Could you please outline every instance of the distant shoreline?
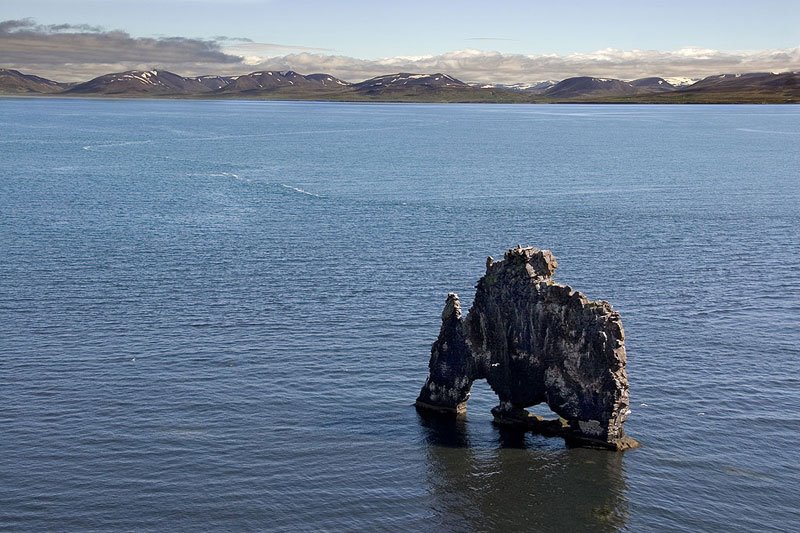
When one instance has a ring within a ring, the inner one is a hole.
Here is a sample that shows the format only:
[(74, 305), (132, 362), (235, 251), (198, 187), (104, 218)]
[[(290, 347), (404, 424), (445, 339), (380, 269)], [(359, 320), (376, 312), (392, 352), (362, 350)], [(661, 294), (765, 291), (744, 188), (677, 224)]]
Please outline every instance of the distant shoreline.
[(666, 105), (670, 106), (679, 105), (798, 105), (800, 101), (788, 100), (781, 100), (777, 98), (757, 99), (724, 99), (690, 100), (665, 99), (660, 101), (649, 99), (622, 98), (606, 99), (578, 99), (552, 100), (548, 99), (512, 100), (499, 99), (495, 100), (484, 99), (480, 100), (458, 99), (443, 100), (429, 99), (410, 99), (370, 98), (353, 99), (297, 98), (254, 96), (167, 95), (156, 95), (58, 94), (14, 94), (0, 93), (0, 99), (53, 99), (76, 100), (118, 100), (122, 101), (143, 100), (175, 101), (236, 102), (288, 102), (374, 104), (453, 104), (520, 105)]
[(84, 82), (62, 83), (11, 69), (0, 68), (0, 95), (137, 99), (309, 101), (397, 103), (444, 103), (543, 104), (558, 103), (595, 104), (783, 104), (800, 103), (800, 72), (729, 74), (711, 76), (683, 85), (673, 85), (664, 78), (652, 77), (629, 81), (582, 76), (518, 87), (499, 84), (478, 85), (466, 83), (444, 73), (425, 74), (399, 73), (380, 76), (355, 83), (348, 82), (327, 74), (318, 73), (305, 75), (292, 71), (261, 71), (239, 76), (208, 76), (186, 77), (165, 70), (131, 71), (106, 74)]

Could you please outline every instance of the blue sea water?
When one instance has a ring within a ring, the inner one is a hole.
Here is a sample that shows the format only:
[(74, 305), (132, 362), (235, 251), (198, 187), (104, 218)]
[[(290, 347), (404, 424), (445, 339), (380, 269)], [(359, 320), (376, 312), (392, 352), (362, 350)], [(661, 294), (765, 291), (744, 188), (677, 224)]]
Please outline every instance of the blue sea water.
[[(0, 530), (539, 531), (786, 531), (797, 527), (800, 516), (800, 106), (382, 105), (319, 103), (49, 99), (0, 99), (0, 426)], [(566, 448), (561, 440), (504, 433), (491, 424), (492, 390), (477, 383), (465, 421), (422, 420), (412, 406), (424, 378), (445, 295), (456, 290), (468, 308), (487, 257), (520, 243), (552, 249), (560, 261), (557, 279), (616, 307), (626, 328), (633, 411), (625, 429), (644, 446), (627, 454)]]

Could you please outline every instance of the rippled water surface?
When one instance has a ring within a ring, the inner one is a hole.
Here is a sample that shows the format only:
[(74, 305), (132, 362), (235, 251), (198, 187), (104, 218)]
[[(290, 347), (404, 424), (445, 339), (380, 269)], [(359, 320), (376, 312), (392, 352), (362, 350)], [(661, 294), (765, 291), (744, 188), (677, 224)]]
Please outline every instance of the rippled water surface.
[[(3, 99), (0, 103), (0, 426), (0, 530), (414, 530), (433, 531), (790, 530), (800, 518), (800, 108), (764, 106), (375, 105), (299, 103)], [(625, 454), (565, 448), (561, 440), (503, 433), (491, 424), (492, 391), (476, 384), (466, 421), (424, 420), (411, 407), (424, 379), (446, 292), (458, 291), (468, 307), (486, 258), (519, 243), (551, 248), (561, 262), (557, 279), (614, 304), (626, 325), (633, 412), (626, 428), (644, 447)]]

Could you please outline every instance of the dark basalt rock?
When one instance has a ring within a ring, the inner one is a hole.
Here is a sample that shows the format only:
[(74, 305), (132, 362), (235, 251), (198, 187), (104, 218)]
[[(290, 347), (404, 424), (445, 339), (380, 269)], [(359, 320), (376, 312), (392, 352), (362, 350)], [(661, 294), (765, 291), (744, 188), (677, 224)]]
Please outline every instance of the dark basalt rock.
[[(492, 410), (496, 423), (518, 427), (547, 435), (561, 436), (571, 445), (622, 450), (638, 446), (637, 442), (624, 434), (623, 425), (629, 414), (629, 396), (623, 326), (619, 315), (606, 301), (593, 301), (568, 286), (555, 283), (552, 278), (558, 264), (551, 251), (518, 247), (506, 252), (502, 262), (487, 258), (486, 274), (479, 280), (473, 305), (466, 317), (462, 317), (460, 301), (456, 293), (449, 294), (442, 314), (442, 327), (431, 353), (429, 376), (416, 402), (418, 408), (459, 414), (464, 413), (472, 384), (476, 379), (486, 379), (499, 398), (500, 404)], [(562, 420), (546, 420), (528, 413), (525, 408), (545, 402)]]

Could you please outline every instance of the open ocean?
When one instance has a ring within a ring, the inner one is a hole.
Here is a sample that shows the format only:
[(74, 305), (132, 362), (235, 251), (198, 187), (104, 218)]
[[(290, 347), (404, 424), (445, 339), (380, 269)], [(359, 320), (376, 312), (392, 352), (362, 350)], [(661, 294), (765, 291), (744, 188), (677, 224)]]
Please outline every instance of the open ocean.
[[(800, 524), (800, 106), (438, 105), (0, 98), (0, 428), (0, 531), (212, 530), (321, 531), (789, 531)], [(456, 291), (468, 309), (487, 257), (519, 244), (549, 248), (560, 261), (556, 279), (615, 306), (625, 325), (633, 411), (625, 429), (644, 446), (624, 454), (564, 447), (563, 440), (502, 432), (490, 423), (494, 395), (485, 383), (475, 384), (466, 421), (449, 423), (422, 420), (412, 405), (424, 380), (446, 293)]]

